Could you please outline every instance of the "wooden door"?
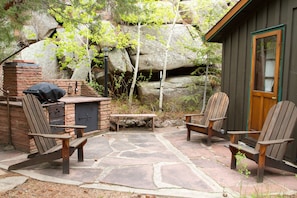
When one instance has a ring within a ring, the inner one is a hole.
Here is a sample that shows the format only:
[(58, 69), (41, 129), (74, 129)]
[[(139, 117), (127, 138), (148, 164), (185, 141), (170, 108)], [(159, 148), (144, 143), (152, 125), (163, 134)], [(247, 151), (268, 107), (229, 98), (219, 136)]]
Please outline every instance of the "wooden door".
[(265, 120), (267, 114), (269, 110), (272, 106), (278, 102), (279, 96), (279, 83), (280, 71), (281, 37), (282, 33), (280, 29), (276, 30), (270, 31), (253, 35), (252, 60), (252, 64), (250, 90), (250, 102), (249, 119), (248, 126), (250, 130), (261, 130), (263, 124)]

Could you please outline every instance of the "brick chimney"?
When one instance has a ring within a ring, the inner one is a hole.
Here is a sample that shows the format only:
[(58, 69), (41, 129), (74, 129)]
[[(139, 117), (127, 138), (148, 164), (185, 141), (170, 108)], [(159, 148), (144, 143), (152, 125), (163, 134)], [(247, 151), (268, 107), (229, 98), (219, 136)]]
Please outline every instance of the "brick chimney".
[(9, 62), (4, 64), (3, 69), (3, 87), (4, 89), (9, 91), (9, 96), (17, 98), (23, 96), (23, 91), (35, 84), (40, 83), (42, 80), (42, 68), (38, 65), (31, 61), (12, 61), (14, 62)]

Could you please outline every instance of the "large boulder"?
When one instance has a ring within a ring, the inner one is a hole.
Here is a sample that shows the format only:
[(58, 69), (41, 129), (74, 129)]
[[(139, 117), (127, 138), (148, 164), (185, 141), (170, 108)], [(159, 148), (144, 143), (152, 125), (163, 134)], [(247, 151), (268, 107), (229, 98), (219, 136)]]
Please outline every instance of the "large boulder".
[(44, 39), (50, 36), (55, 30), (58, 26), (58, 24), (56, 20), (53, 17), (46, 13), (34, 12), (32, 12), (31, 17), (31, 18), (24, 27), (22, 33), (26, 40), (27, 39), (29, 41), (40, 40)]
[[(167, 78), (163, 88), (163, 102), (164, 106), (171, 105), (171, 108), (178, 108), (189, 109), (195, 106), (201, 106), (201, 103), (203, 96), (205, 80), (205, 76), (182, 76), (176, 77)], [(137, 89), (139, 98), (143, 104), (152, 104), (157, 106), (159, 101), (160, 89), (160, 82), (140, 82)], [(209, 82), (207, 85), (207, 93), (212, 92), (212, 87)], [(170, 108), (169, 106), (164, 108)]]
[(133, 72), (133, 66), (130, 60), (129, 55), (126, 50), (127, 49), (114, 49), (108, 53), (109, 63), (108, 61), (109, 71), (112, 72), (116, 72), (114, 71), (121, 72)]
[(56, 55), (56, 45), (52, 43), (49, 43), (44, 40), (43, 40), (36, 43), (35, 43), (24, 49), (17, 55), (16, 59), (25, 60), (32, 60), (37, 64), (42, 67), (42, 75), (43, 79), (54, 79), (58, 78), (59, 73), (58, 70), (58, 65)]
[(90, 68), (90, 63), (87, 57), (83, 59), (81, 59), (78, 63), (77, 61), (77, 65), (70, 67), (68, 65), (68, 68), (71, 68), (73, 72), (72, 76), (71, 77), (72, 80), (86, 80), (88, 76), (90, 71), (91, 71)]
[[(170, 43), (170, 48), (168, 52), (167, 63), (167, 69), (171, 70), (183, 67), (194, 67), (194, 61), (197, 57), (196, 53), (187, 48), (193, 46), (197, 47), (201, 44), (201, 40), (197, 37), (192, 34), (193, 27), (182, 24), (175, 24), (174, 26), (170, 24), (168, 25), (162, 25), (161, 27), (155, 28), (142, 27), (141, 32), (141, 44), (139, 64), (139, 71), (159, 71), (163, 70), (163, 65), (164, 65), (166, 45), (163, 43), (166, 43), (172, 28), (173, 32), (172, 39)], [(122, 26), (123, 32), (129, 32), (132, 36), (132, 38), (137, 38), (137, 26)], [(130, 50), (130, 57), (133, 64), (135, 66), (136, 58), (136, 50)]]
[(196, 10), (198, 2), (196, 1), (189, 0), (187, 1), (181, 1), (180, 4), (180, 8), (178, 8), (182, 11), (180, 13), (182, 20), (189, 24), (197, 24), (197, 21), (199, 18), (198, 14)]
[[(140, 5), (142, 5), (143, 9), (143, 13), (144, 13), (141, 17), (146, 19), (151, 22), (153, 20), (158, 23), (161, 24), (168, 24), (173, 23), (176, 12), (175, 11), (176, 8), (175, 7), (176, 3), (168, 1), (152, 1), (148, 3), (137, 4)], [(119, 24), (131, 23), (131, 21), (125, 21), (119, 18), (114, 18), (115, 21)], [(179, 12), (177, 18), (177, 23), (182, 23), (182, 20), (179, 14)], [(155, 14), (155, 16), (148, 14), (148, 12), (154, 12)], [(147, 14), (147, 16), (145, 16), (145, 14), (146, 12)], [(131, 12), (132, 15), (135, 13)], [(103, 18), (105, 18), (105, 17), (103, 14)], [(149, 18), (152, 17), (153, 19)], [(134, 16), (130, 17), (133, 18), (133, 17)]]
[[(63, 55), (62, 59), (65, 59), (72, 60), (68, 62), (67, 68), (71, 70), (72, 74), (70, 78), (73, 80), (86, 80), (88, 77), (88, 75), (91, 70), (91, 60), (93, 59), (95, 52), (90, 47), (87, 52), (86, 49), (86, 44), (88, 43), (87, 39), (79, 34), (79, 31), (69, 33), (63, 28), (57, 28), (57, 38), (64, 43), (68, 43), (71, 45), (64, 47), (68, 49), (63, 50)], [(80, 29), (82, 30), (86, 27), (80, 25)]]

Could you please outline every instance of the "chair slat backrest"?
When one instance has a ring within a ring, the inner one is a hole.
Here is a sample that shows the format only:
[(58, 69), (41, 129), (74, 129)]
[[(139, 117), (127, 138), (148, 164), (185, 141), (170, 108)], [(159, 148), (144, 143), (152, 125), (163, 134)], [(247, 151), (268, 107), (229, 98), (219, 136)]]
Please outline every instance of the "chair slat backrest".
[[(51, 133), (51, 129), (48, 120), (45, 115), (43, 108), (39, 101), (35, 96), (31, 94), (26, 94), (28, 95), (25, 95), (22, 101), (23, 109), (29, 126), (30, 130), (32, 133), (43, 134), (49, 134)], [(53, 139), (34, 136), (34, 140), (39, 153), (41, 153), (41, 154), (45, 152), (56, 145), (56, 141)]]
[[(289, 101), (280, 101), (270, 109), (268, 113), (262, 128), (262, 131), (258, 139), (258, 141), (285, 139), (290, 138), (292, 134), (297, 118), (297, 109), (294, 103)], [(266, 155), (273, 158), (278, 160), (282, 160), (285, 154), (287, 143), (279, 144), (272, 145), (267, 148)], [(258, 143), (254, 149), (259, 150), (260, 147)]]
[[(229, 99), (226, 93), (220, 92), (216, 92), (218, 93), (213, 94), (209, 99), (205, 110), (203, 120), (202, 118), (201, 123), (207, 126), (208, 126), (209, 122), (209, 119), (214, 118), (218, 118), (225, 117), (228, 107), (229, 103)], [(223, 124), (223, 120), (222, 120), (214, 123), (213, 129), (217, 131), (221, 130)]]

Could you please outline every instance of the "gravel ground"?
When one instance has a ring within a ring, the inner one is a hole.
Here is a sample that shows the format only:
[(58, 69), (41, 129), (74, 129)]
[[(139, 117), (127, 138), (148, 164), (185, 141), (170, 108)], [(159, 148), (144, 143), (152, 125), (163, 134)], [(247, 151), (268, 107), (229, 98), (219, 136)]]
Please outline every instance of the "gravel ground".
[[(38, 198), (42, 197), (51, 198), (71, 198), (75, 197), (84, 198), (166, 198), (163, 196), (147, 195), (125, 192), (111, 191), (95, 189), (81, 188), (77, 186), (73, 185), (57, 184), (58, 183), (45, 182), (29, 178), (24, 184), (20, 185), (13, 189), (5, 192), (0, 193), (0, 197), (11, 198)], [(12, 176), (17, 176), (18, 174), (9, 172), (6, 174), (0, 176), (0, 178)]]

